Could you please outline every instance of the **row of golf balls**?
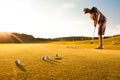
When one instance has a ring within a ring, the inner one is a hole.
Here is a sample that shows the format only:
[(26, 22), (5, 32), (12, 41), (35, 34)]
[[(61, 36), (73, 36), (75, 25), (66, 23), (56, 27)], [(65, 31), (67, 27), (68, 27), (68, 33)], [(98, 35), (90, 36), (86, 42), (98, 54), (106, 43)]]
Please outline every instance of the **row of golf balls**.
[[(41, 58), (44, 60), (49, 60), (50, 58), (50, 56), (45, 56)], [(56, 57), (59, 57), (59, 54), (56, 54)]]
[[(43, 60), (47, 60), (48, 59), (49, 61), (50, 57), (51, 56), (46, 56), (42, 57)], [(16, 64), (20, 64), (20, 60), (18, 58), (15, 62)], [(59, 54), (56, 54), (56, 57), (59, 57)]]

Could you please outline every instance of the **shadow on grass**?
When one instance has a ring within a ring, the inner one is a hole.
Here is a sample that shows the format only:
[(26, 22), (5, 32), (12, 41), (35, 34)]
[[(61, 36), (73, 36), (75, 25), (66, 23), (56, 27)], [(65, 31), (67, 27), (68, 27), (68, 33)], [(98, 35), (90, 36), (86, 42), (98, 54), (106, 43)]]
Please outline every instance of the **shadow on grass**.
[(20, 70), (25, 72), (26, 70), (21, 64), (17, 64), (16, 62), (16, 65)]
[(49, 61), (56, 63), (60, 63), (60, 62), (55, 60), (49, 59)]
[(50, 59), (48, 60), (44, 60), (44, 61), (49, 63), (52, 64), (56, 65), (58, 65), (56, 64), (61, 62), (54, 60)]
[(55, 60), (62, 60), (62, 57), (56, 57)]

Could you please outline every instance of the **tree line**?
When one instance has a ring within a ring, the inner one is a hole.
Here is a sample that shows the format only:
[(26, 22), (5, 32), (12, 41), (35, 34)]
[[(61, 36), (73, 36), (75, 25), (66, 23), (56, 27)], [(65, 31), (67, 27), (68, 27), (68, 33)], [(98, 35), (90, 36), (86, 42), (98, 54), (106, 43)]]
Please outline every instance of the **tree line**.
[[(64, 37), (54, 38), (35, 38), (34, 36), (22, 33), (14, 33), (16, 32), (12, 33), (8, 33), (7, 32), (3, 33), (0, 33), (0, 43), (31, 43), (44, 42), (58, 41), (78, 41), (87, 40), (91, 40), (91, 37), (77, 36)], [(108, 38), (112, 36), (107, 36), (104, 38)], [(98, 39), (98, 37), (93, 38), (96, 39)]]

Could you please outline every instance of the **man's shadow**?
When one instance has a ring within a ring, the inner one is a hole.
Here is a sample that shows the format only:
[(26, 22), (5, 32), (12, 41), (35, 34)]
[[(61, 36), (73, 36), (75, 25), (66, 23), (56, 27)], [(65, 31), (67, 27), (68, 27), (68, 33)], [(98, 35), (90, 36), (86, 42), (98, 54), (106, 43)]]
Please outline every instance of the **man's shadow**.
[(20, 70), (25, 72), (26, 70), (21, 64), (15, 63), (16, 65)]

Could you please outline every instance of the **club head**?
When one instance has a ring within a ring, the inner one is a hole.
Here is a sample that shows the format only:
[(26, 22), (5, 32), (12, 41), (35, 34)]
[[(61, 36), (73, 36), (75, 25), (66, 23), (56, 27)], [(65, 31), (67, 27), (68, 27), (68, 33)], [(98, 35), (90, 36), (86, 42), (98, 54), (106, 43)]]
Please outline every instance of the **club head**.
[(93, 41), (91, 41), (90, 44), (93, 44)]

